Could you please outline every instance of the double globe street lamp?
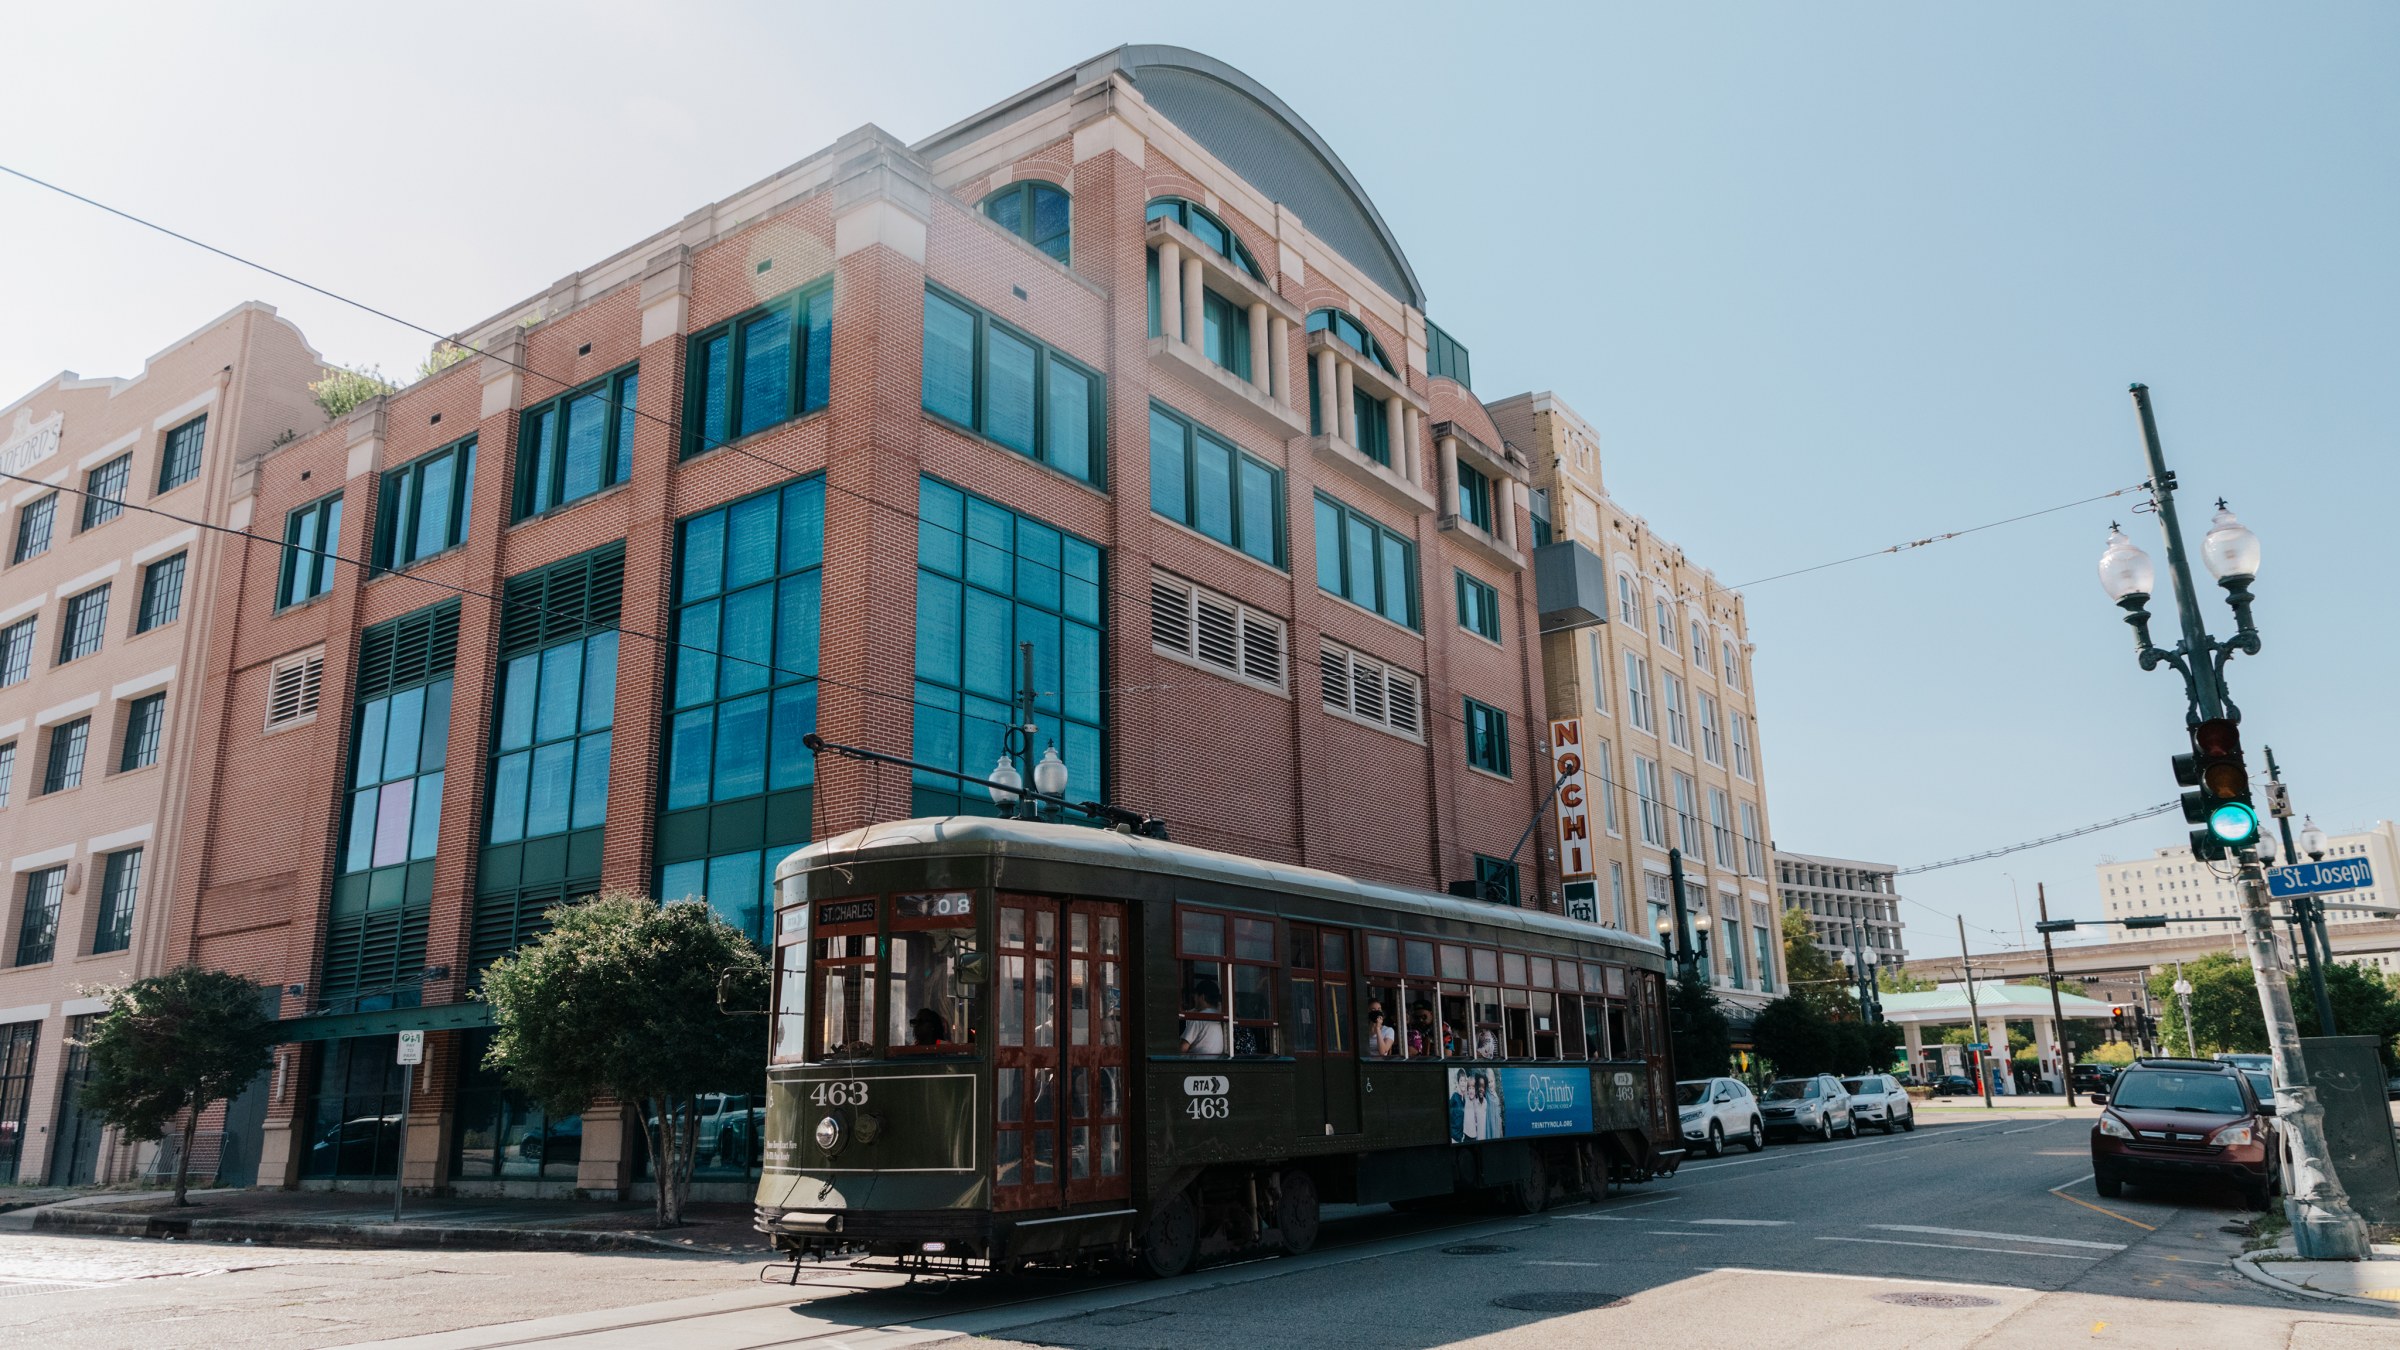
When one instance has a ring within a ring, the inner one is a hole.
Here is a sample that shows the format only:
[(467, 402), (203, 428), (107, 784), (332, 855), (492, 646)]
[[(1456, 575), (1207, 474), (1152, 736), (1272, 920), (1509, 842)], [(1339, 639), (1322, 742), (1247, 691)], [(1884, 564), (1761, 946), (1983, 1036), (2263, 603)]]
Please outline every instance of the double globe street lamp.
[(1712, 919), (1705, 905), (1688, 911), (1679, 893), (1671, 911), (1658, 917), (1656, 927), (1671, 958), (1677, 962), (1681, 980), (1696, 980), (1707, 953), (1707, 945)]
[(2183, 799), (2197, 859), (2234, 859), (2243, 901), (2245, 927), (2274, 1064), (2280, 1120), (2291, 1146), (2293, 1227), (2299, 1255), (2305, 1259), (2361, 1260), (2368, 1252), (2368, 1233), (2330, 1165), (2321, 1109), (2306, 1073), (2280, 951), (2275, 941), (2258, 845), (2261, 834), (2237, 732), (2241, 714), (2224, 685), (2224, 667), (2237, 654), (2257, 654), (2263, 645), (2252, 620), (2252, 587), (2262, 558), (2259, 540), (2221, 500), (2202, 547), (2203, 562), (2225, 592), (2236, 623), (2235, 635), (2223, 640), (2206, 632), (2175, 509), (2175, 476), (2166, 468), (2148, 388), (2138, 383), (2130, 387), (2144, 438), (2152, 506), (2160, 522), (2182, 638), (2169, 650), (2152, 642), (2148, 609), (2156, 577), (2151, 558), (2112, 524), (2098, 568), (2103, 589), (2135, 632), (2138, 662), (2146, 672), (2166, 664), (2184, 678), (2192, 755), (2176, 757), (2177, 780), (2194, 790)]

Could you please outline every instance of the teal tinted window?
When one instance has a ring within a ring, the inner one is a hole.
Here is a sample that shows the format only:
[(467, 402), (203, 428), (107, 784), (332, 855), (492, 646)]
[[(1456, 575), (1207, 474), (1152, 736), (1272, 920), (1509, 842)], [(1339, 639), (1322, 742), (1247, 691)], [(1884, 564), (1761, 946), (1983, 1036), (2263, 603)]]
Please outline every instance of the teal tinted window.
[[(1103, 773), (1101, 551), (1098, 546), (929, 478), (921, 480), (914, 741), (914, 759), (984, 779), (1001, 757), (1001, 735), (1011, 720), (1009, 701), (1020, 682), (1020, 644), (1032, 644), (1037, 756), (1054, 745), (1069, 765), (1069, 798), (1098, 799)], [(918, 774), (914, 789), (917, 810), (929, 814), (993, 814), (990, 794), (960, 782)]]
[(1322, 493), (1315, 497), (1319, 587), (1403, 625), (1420, 628), (1415, 543)]
[(1470, 698), (1463, 699), (1466, 757), (1470, 765), (1505, 777), (1510, 774), (1510, 749), (1506, 714)]
[(206, 414), (178, 426), (167, 432), (161, 447), (158, 493), (164, 493), (198, 477), (202, 462), (207, 422)]
[(377, 571), (404, 569), (419, 560), (465, 542), (471, 502), (476, 440), (471, 437), (383, 474), (378, 495), (373, 565)]
[(629, 367), (527, 411), (521, 417), (515, 517), (530, 516), (576, 501), (628, 477), (631, 465), (632, 408), (638, 397), (638, 371)]
[(1328, 308), (1317, 310), (1308, 316), (1306, 327), (1309, 332), (1327, 331), (1335, 338), (1374, 362), (1386, 372), (1395, 372), (1395, 367), (1383, 348), (1361, 321), (1341, 310)]
[(688, 344), (686, 431), (682, 453), (688, 458), (824, 407), (829, 393), (830, 327), (833, 293), (830, 277), (779, 297), (758, 308), (692, 336)]
[(1146, 207), (1145, 220), (1169, 219), (1185, 227), (1205, 246), (1234, 261), (1253, 277), (1264, 281), (1263, 273), (1251, 252), (1221, 220), (1199, 204), (1183, 198), (1164, 197), (1151, 200)]
[(928, 290), (925, 300), (921, 402), (925, 410), (1061, 471), (1097, 485), (1101, 479), (1105, 439), (1104, 383), (1096, 371), (948, 296)]
[[(318, 999), (387, 988), (422, 969), (444, 784), (458, 613), (457, 602), (450, 602), (362, 632), (343, 816)], [(392, 1006), (393, 994), (387, 991), (362, 1001), (361, 1008)]]
[(1238, 549), (1272, 566), (1284, 565), (1283, 471), (1236, 450), (1229, 442), (1180, 414), (1154, 402), (1150, 415), (1151, 499), (1153, 511)]
[(1429, 376), (1452, 379), (1463, 387), (1472, 388), (1469, 353), (1466, 347), (1437, 326), (1427, 321), (1427, 372)]
[(604, 631), (511, 657), (502, 666), (492, 795), (486, 841), (497, 844), (601, 826), (605, 811), (619, 633)]
[(981, 206), (986, 216), (1062, 264), (1070, 261), (1070, 195), (1063, 189), (1048, 182), (1032, 181), (1007, 185), (987, 196)]
[(340, 538), (342, 496), (337, 493), (295, 510), (288, 515), (277, 602), (278, 608), (289, 607), (320, 596), (332, 590)]
[(1499, 602), (1497, 590), (1462, 571), (1454, 573), (1459, 625), (1496, 642), (1500, 638)]
[(1494, 526), (1494, 487), (1492, 479), (1474, 467), (1461, 460), (1457, 466), (1457, 497), (1460, 516), (1487, 534), (1492, 534)]

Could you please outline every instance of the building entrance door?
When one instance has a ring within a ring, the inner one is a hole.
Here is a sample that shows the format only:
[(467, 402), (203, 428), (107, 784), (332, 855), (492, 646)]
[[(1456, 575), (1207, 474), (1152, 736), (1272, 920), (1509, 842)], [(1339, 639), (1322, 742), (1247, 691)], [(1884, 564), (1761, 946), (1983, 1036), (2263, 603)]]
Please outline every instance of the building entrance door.
[(56, 1186), (80, 1186), (94, 1183), (103, 1126), (97, 1116), (81, 1108), (80, 1095), (89, 1077), (89, 1055), (81, 1042), (92, 1026), (94, 1015), (86, 1014), (70, 1018), (66, 1029), (67, 1043), (57, 1121), (49, 1169), (49, 1184)]

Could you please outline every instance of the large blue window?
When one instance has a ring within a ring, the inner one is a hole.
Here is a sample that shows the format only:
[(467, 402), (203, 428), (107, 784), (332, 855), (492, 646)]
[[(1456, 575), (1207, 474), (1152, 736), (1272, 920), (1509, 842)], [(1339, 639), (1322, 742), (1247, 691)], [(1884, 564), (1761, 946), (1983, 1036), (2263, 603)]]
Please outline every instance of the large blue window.
[(985, 215), (1063, 265), (1070, 261), (1070, 235), (1071, 217), (1069, 193), (1056, 185), (1036, 180), (1009, 184), (986, 196), (981, 205)]
[[(1103, 781), (1103, 671), (1102, 554), (1098, 546), (927, 477), (920, 482), (914, 759), (984, 779), (996, 766), (1022, 664), (1020, 643), (1033, 645), (1037, 755), (1054, 744), (1069, 765), (1069, 798), (1099, 799)], [(917, 814), (993, 814), (989, 793), (966, 783), (919, 774), (913, 789)]]
[[(459, 608), (455, 600), (366, 630), (360, 637), (357, 706), (352, 724), (345, 823), (328, 923), (326, 952), (315, 998), (326, 1002), (364, 991), (384, 990), (422, 969), (442, 798)], [(392, 994), (369, 995), (388, 1007)]]
[(1411, 628), (1421, 627), (1416, 574), (1416, 554), (1414, 542), (1320, 492), (1314, 499), (1318, 583), (1321, 589)]
[(1097, 485), (1102, 478), (1105, 437), (1104, 383), (1100, 374), (952, 297), (929, 289), (924, 300), (922, 405), (926, 411), (1070, 475)]
[(1283, 478), (1282, 470), (1235, 450), (1229, 442), (1161, 404), (1152, 403), (1150, 423), (1150, 485), (1152, 510), (1240, 550), (1272, 566), (1284, 565)]
[(827, 278), (784, 295), (759, 308), (691, 337), (689, 347), (685, 456), (696, 455), (826, 406), (829, 386), (833, 283)]
[(688, 518), (679, 526), (677, 594), (659, 847), (661, 897), (703, 896), (730, 921), (766, 942), (772, 864), (808, 840), (815, 759), (801, 742), (816, 726), (825, 489), (822, 477), (812, 477)]
[(522, 518), (568, 504), (630, 477), (639, 372), (629, 367), (525, 412), (520, 429), (515, 517)]

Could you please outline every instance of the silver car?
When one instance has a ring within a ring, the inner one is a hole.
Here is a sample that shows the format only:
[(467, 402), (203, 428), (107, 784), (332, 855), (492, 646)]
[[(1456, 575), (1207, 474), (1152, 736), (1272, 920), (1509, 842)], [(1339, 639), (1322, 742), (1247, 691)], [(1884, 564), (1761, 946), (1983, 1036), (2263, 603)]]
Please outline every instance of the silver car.
[(1877, 1074), (1845, 1079), (1842, 1084), (1849, 1096), (1854, 1119), (1858, 1124), (1876, 1126), (1887, 1135), (1895, 1131), (1914, 1132), (1913, 1102), (1893, 1076)]
[(1848, 1095), (1839, 1080), (1826, 1073), (1807, 1077), (1781, 1079), (1771, 1083), (1761, 1097), (1767, 1132), (1771, 1138), (1779, 1136), (1831, 1140), (1839, 1132), (1855, 1139), (1859, 1128), (1851, 1112)]

